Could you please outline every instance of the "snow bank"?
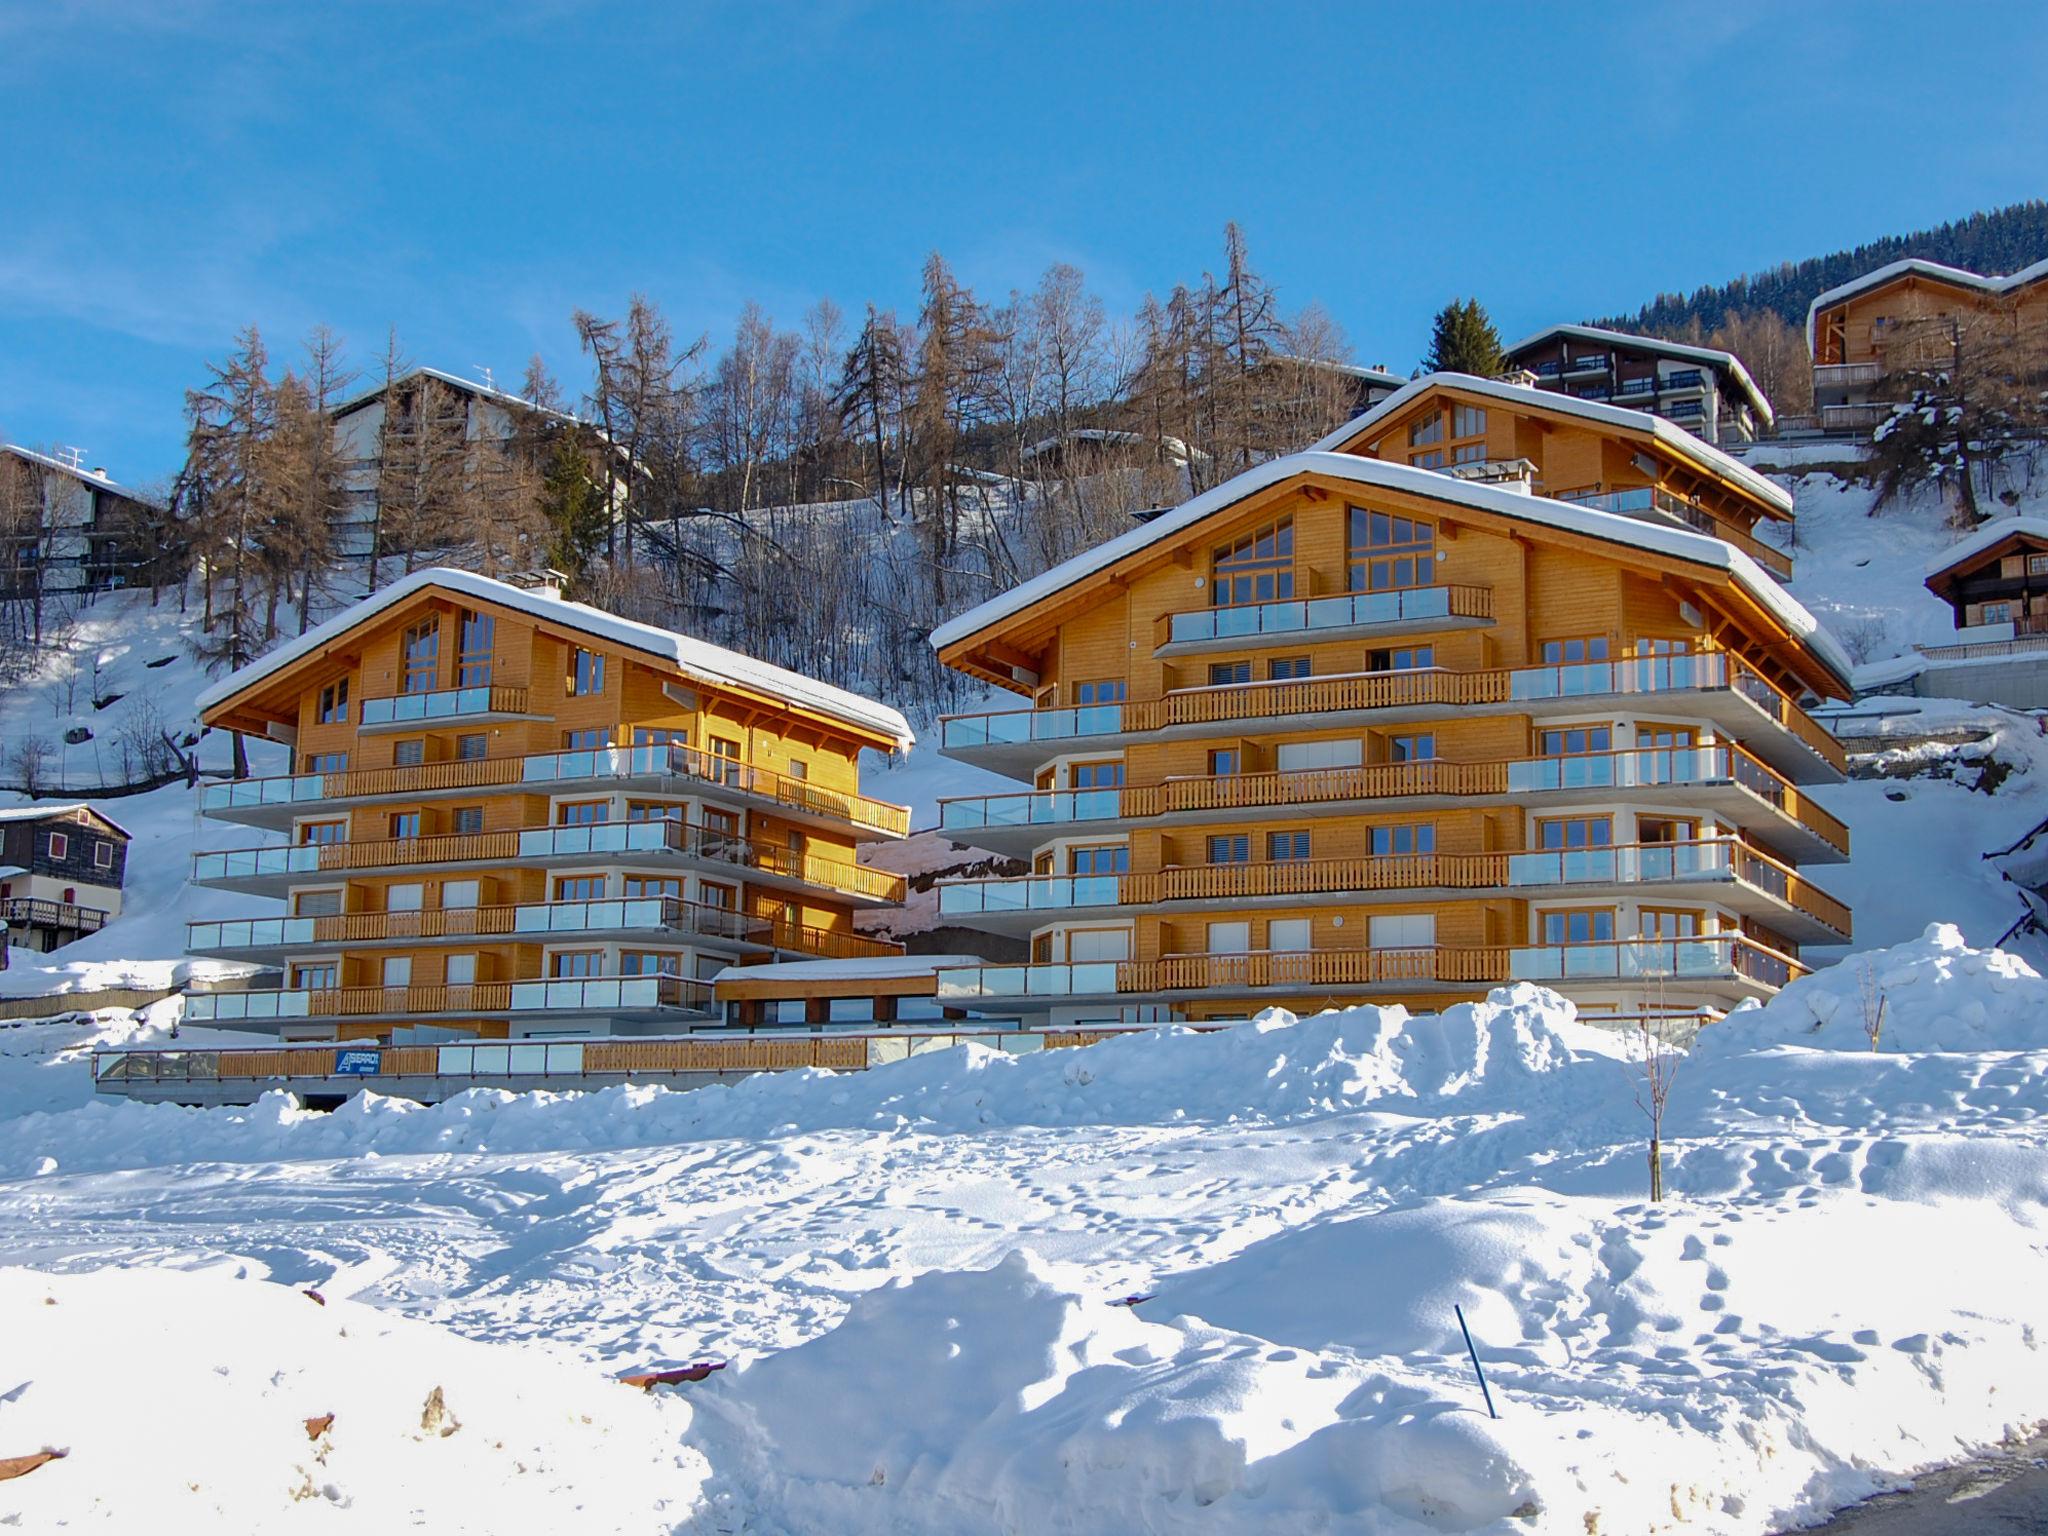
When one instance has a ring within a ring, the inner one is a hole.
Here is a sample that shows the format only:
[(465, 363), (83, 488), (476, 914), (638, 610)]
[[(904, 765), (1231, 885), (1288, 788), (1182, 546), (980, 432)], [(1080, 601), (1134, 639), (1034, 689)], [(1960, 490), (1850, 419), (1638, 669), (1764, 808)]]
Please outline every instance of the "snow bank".
[(678, 1443), (689, 1411), (676, 1399), (645, 1395), (540, 1348), (492, 1347), (336, 1298), (321, 1307), (294, 1289), (225, 1276), (142, 1270), (60, 1276), (0, 1269), (0, 1314), (9, 1320), (0, 1411), (0, 1456), (63, 1448), (69, 1454), (7, 1484), (5, 1524), (40, 1530), (71, 1524), (112, 1532), (276, 1530), (308, 1522), (332, 1530), (668, 1532), (692, 1509), (705, 1467)]

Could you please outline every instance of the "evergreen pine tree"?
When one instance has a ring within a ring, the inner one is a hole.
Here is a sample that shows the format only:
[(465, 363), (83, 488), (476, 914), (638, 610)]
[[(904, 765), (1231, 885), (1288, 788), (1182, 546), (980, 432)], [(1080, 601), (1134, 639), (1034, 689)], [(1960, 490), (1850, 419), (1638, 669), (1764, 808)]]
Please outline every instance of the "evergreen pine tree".
[(1501, 372), (1505, 364), (1502, 340), (1477, 298), (1450, 301), (1435, 317), (1430, 348), (1421, 365), (1422, 373), (1459, 372), (1490, 378)]
[(553, 450), (544, 467), (540, 503), (550, 528), (548, 556), (551, 566), (578, 580), (605, 545), (610, 531), (604, 487), (591, 472), (588, 456), (573, 431), (557, 432)]

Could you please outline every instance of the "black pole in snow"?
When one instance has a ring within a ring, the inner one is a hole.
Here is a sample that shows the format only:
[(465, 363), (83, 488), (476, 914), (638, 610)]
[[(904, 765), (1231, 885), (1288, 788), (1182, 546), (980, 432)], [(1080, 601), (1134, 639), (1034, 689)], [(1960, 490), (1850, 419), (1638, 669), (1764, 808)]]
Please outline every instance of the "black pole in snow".
[(1454, 1304), (1454, 1309), (1467, 1345), (1468, 1353), (1481, 1386), (1490, 1418), (1494, 1419), (1498, 1417), (1483, 1370), (1478, 1357), (1470, 1331), (1462, 1312), (1462, 1307)]

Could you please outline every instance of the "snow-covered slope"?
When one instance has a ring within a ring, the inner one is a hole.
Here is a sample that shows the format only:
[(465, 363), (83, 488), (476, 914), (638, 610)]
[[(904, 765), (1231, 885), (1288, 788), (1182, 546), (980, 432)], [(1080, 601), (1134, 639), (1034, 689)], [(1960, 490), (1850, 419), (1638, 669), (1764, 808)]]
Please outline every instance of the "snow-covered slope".
[[(325, 1116), (273, 1099), (246, 1112), (103, 1105), (0, 1122), (0, 1249), (37, 1270), (204, 1268), (344, 1294), (502, 1345), (501, 1379), (549, 1383), (555, 1345), (611, 1369), (724, 1354), (738, 1367), (687, 1391), (686, 1465), (661, 1479), (671, 1521), (701, 1532), (1205, 1532), (1772, 1532), (2048, 1415), (2048, 1363), (2035, 1322), (2048, 1281), (2048, 980), (1943, 930), (1819, 975), (1705, 1033), (1679, 1070), (1664, 1131), (1671, 1199), (1644, 1204), (1645, 1138), (1626, 1039), (1580, 1023), (1549, 993), (1522, 987), (1426, 1021), (1371, 1008), (1013, 1058), (965, 1047), (850, 1077), (795, 1073), (681, 1095), (648, 1088), (553, 1099), (478, 1093), (433, 1109), (365, 1098)], [(210, 1341), (248, 1420), (297, 1417), (297, 1391), (269, 1396), (239, 1347)], [(1, 1449), (32, 1448), (71, 1426), (21, 1399), (0, 1401)], [(626, 1433), (608, 1500), (652, 1490), (639, 1431)], [(407, 1373), (352, 1410), (380, 1427), (419, 1394)], [(1501, 1417), (1488, 1419), (1452, 1308), (1470, 1320)], [(91, 1507), (81, 1479), (48, 1509), (77, 1519)], [(1878, 1051), (1865, 1035), (1865, 989), (1886, 1008)], [(212, 1363), (202, 1350), (165, 1368), (180, 1383)], [(259, 1353), (285, 1349), (258, 1313)], [(386, 1441), (394, 1476), (415, 1452)], [(449, 1366), (448, 1404), (471, 1422)]]

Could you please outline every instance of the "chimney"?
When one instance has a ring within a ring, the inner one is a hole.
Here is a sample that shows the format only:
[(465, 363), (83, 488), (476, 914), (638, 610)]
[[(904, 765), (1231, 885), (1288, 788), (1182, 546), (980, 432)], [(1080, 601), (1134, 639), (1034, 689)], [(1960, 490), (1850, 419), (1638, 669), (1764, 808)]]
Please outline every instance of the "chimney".
[(538, 568), (513, 575), (509, 579), (510, 584), (523, 590), (532, 591), (550, 598), (559, 599), (568, 578), (565, 572), (551, 568)]

